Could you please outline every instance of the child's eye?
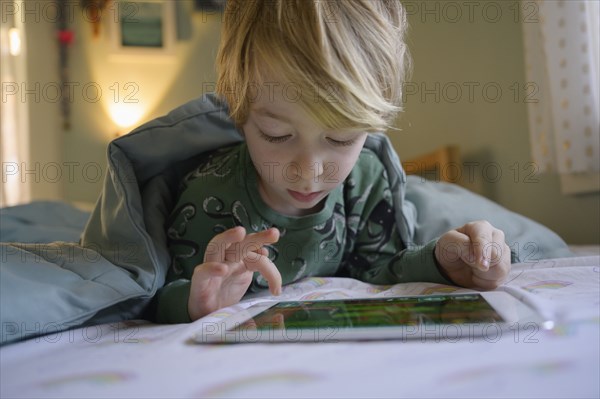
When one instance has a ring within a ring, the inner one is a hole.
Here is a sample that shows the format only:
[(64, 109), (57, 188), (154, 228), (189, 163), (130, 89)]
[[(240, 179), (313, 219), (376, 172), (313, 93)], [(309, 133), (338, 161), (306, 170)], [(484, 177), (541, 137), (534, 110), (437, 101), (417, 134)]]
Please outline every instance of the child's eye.
[(356, 141), (355, 139), (344, 141), (336, 140), (331, 138), (327, 138), (328, 141), (332, 144), (336, 146), (352, 146), (355, 142)]
[(290, 137), (292, 137), (290, 135), (280, 136), (270, 136), (259, 130), (260, 136), (265, 140), (268, 142), (273, 143), (280, 143), (285, 141)]

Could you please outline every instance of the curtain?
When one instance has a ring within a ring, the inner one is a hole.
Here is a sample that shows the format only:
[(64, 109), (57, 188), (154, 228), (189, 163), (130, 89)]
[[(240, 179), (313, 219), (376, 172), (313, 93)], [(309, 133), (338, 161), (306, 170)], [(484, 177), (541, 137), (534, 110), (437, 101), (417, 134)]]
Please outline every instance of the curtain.
[(530, 139), (533, 158), (541, 172), (557, 172), (563, 175), (587, 173), (597, 173), (600, 169), (599, 68), (599, 25), (600, 15), (597, 1), (537, 1), (526, 5), (535, 5), (536, 18), (523, 18), (524, 47), (527, 79), (529, 91), (526, 95), (528, 106)]
[[(0, 73), (2, 85), (2, 101), (0, 111), (1, 115), (0, 119), (1, 123), (0, 136), (1, 140), (0, 151), (1, 176), (0, 185), (0, 207), (13, 205), (30, 201), (31, 197), (29, 184), (23, 180), (22, 170), (28, 168), (29, 154), (29, 144), (27, 104), (21, 93), (26, 76), (24, 27), (20, 13), (7, 13), (1, 18), (0, 29), (0, 39), (1, 63)], [(22, 2), (13, 2), (9, 10), (22, 10)]]

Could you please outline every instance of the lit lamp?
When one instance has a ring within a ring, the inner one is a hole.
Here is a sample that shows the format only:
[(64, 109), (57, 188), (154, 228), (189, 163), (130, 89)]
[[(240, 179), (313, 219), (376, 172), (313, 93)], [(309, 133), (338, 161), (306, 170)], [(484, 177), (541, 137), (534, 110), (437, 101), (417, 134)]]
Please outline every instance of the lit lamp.
[(16, 56), (20, 55), (21, 51), (21, 40), (19, 30), (16, 28), (10, 28), (8, 34), (9, 32), (9, 51), (12, 56)]
[(114, 123), (117, 125), (118, 129), (115, 135), (117, 137), (126, 133), (139, 123), (144, 113), (143, 107), (138, 103), (117, 103), (109, 105), (109, 110), (110, 116)]

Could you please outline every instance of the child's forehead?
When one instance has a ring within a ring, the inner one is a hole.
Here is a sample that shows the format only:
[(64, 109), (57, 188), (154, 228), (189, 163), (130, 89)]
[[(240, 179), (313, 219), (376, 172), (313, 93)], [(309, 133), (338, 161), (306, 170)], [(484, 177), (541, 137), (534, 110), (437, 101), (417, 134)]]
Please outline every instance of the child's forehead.
[(332, 129), (328, 128), (318, 121), (313, 118), (307, 113), (304, 112), (300, 114), (296, 113), (292, 114), (288, 112), (281, 112), (276, 109), (272, 110), (266, 107), (257, 107), (251, 110), (254, 114), (268, 126), (271, 124), (276, 125), (281, 124), (297, 127), (301, 125), (307, 126), (311, 125), (321, 131), (339, 134), (359, 134), (369, 130), (362, 127), (355, 126), (351, 126)]
[(282, 120), (289, 119), (294, 115), (306, 116), (306, 105), (303, 103), (310, 99), (302, 98), (302, 91), (298, 87), (293, 93), (289, 83), (284, 80), (274, 79), (250, 85), (250, 90), (247, 97), (249, 105), (250, 111), (257, 115), (269, 117)]
[(268, 102), (255, 103), (250, 106), (250, 113), (258, 120), (270, 124), (281, 124), (293, 126), (306, 125), (317, 125), (321, 127), (319, 122), (315, 120), (305, 111), (301, 104), (287, 103), (282, 101), (276, 102)]
[(281, 112), (274, 111), (269, 109), (264, 106), (259, 106), (252, 109), (255, 113), (256, 114), (260, 116), (264, 116), (272, 119), (276, 119), (285, 122), (290, 122), (289, 118), (285, 113)]
[(346, 132), (350, 133), (374, 130), (366, 126), (355, 125), (347, 118), (337, 113), (335, 108), (329, 107), (325, 103), (328, 99), (319, 98), (319, 89), (315, 89), (312, 85), (303, 84), (286, 75), (269, 63), (262, 60), (256, 63), (262, 68), (261, 72), (256, 71), (250, 80), (246, 99), (250, 115), (266, 123), (285, 124), (296, 126), (303, 125), (312, 125), (324, 131)]

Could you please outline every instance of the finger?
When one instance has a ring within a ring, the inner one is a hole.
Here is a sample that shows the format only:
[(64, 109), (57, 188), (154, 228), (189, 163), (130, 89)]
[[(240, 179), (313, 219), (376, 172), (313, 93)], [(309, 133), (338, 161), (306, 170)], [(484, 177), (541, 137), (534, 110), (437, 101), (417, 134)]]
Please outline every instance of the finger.
[[(487, 271), (483, 271), (478, 269), (473, 269), (473, 282), (483, 289), (493, 289), (497, 287), (505, 281), (510, 271), (511, 266), (510, 249), (504, 242), (500, 251), (494, 256), (492, 258), (492, 263)], [(503, 238), (503, 234), (499, 234)]]
[(248, 234), (241, 243), (242, 253), (242, 257), (248, 256), (250, 252), (256, 253), (262, 255), (268, 255), (268, 249), (263, 246), (274, 243), (278, 241), (279, 237), (279, 230), (275, 228), (271, 228), (257, 233)]
[(268, 257), (252, 252), (247, 255), (243, 260), (247, 270), (258, 272), (263, 276), (268, 283), (270, 292), (274, 295), (281, 295), (282, 278), (280, 272), (274, 264)]
[(229, 267), (227, 264), (219, 262), (205, 262), (195, 267), (194, 271), (194, 275), (196, 275), (204, 280), (214, 277), (223, 277), (230, 273)]
[(268, 258), (269, 254), (269, 250), (267, 248), (263, 247), (261, 248), (260, 248), (256, 251), (255, 252), (260, 255), (267, 256)]
[(277, 228), (272, 227), (268, 229), (258, 232), (247, 235), (244, 239), (242, 243), (243, 246), (254, 245), (255, 249), (263, 247), (265, 245), (271, 244), (277, 242), (279, 239), (280, 234)]
[(488, 271), (483, 271), (476, 269), (473, 270), (472, 279), (473, 282), (478, 288), (486, 290), (491, 290), (496, 288), (502, 284), (506, 279), (510, 270), (510, 259), (494, 265), (492, 265)]
[(501, 279), (507, 274), (510, 268), (510, 249), (504, 241), (504, 233), (496, 228), (492, 234), (493, 240), (487, 245), (486, 252), (486, 256), (488, 256), (490, 261), (490, 265), (488, 269), (476, 269), (482, 273), (486, 273), (487, 278)]
[(494, 229), (490, 223), (486, 221), (478, 221), (476, 222), (468, 223), (458, 230), (469, 236), (471, 242), (470, 249), (473, 256), (469, 265), (484, 271), (488, 269), (490, 265), (490, 255), (485, 252), (491, 250), (490, 244), (493, 240), (492, 233)]
[(490, 266), (488, 270), (482, 270), (478, 268), (473, 268), (472, 273), (474, 277), (477, 277), (483, 280), (495, 281), (499, 281), (504, 279), (504, 278), (507, 273), (507, 265), (502, 262)]
[(504, 232), (496, 228), (493, 233), (493, 247), (490, 270), (495, 272), (490, 274), (499, 281), (503, 281), (506, 279), (511, 268), (511, 252), (510, 247), (506, 244)]
[(251, 330), (257, 330), (258, 326), (256, 322), (253, 318), (247, 320), (238, 328), (242, 329)]
[[(236, 243), (235, 246), (225, 251), (225, 259), (230, 262), (241, 262), (241, 260), (253, 254), (263, 255), (267, 256), (268, 252), (265, 254), (263, 250), (263, 246), (277, 242), (279, 238), (279, 230), (275, 228), (271, 228), (256, 233), (248, 234), (240, 243)], [(265, 247), (264, 251), (268, 251)]]
[(499, 229), (494, 229), (492, 233), (492, 239), (490, 255), (490, 264), (493, 265), (505, 262), (508, 260), (509, 265), (510, 263), (510, 249), (505, 241), (505, 235), (503, 231)]
[(233, 244), (242, 241), (246, 235), (245, 228), (238, 226), (227, 230), (215, 236), (209, 243), (205, 252), (204, 258), (204, 262), (223, 262), (225, 259), (225, 251)]
[(483, 290), (492, 290), (498, 287), (502, 282), (498, 279), (488, 278), (484, 272), (479, 272), (484, 274), (482, 275), (477, 275), (474, 273), (472, 277), (472, 281), (476, 288)]
[(443, 235), (443, 242), (439, 241), (436, 247), (436, 249), (439, 255), (438, 260), (441, 264), (450, 265), (459, 262), (464, 262), (471, 266), (473, 262), (470, 246), (471, 242), (468, 236), (458, 230), (452, 230)]
[(274, 329), (285, 329), (285, 316), (281, 313), (276, 313), (271, 319), (271, 323)]

